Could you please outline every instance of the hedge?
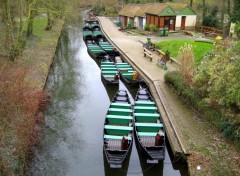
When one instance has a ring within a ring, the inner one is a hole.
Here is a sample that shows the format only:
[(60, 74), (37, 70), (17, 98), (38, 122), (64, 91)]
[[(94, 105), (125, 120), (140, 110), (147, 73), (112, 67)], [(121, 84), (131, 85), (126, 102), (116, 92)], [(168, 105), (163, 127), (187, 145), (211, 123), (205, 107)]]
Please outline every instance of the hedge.
[(225, 116), (215, 109), (211, 108), (205, 100), (201, 97), (200, 96), (194, 88), (189, 87), (184, 84), (184, 80), (183, 77), (180, 72), (176, 71), (172, 72), (169, 72), (165, 74), (164, 78), (166, 83), (174, 87), (178, 94), (179, 95), (189, 104), (201, 114), (206, 119), (216, 126), (221, 132), (223, 136), (234, 141), (238, 149), (240, 149), (240, 135), (238, 131), (239, 124), (233, 122), (228, 118), (225, 117)]

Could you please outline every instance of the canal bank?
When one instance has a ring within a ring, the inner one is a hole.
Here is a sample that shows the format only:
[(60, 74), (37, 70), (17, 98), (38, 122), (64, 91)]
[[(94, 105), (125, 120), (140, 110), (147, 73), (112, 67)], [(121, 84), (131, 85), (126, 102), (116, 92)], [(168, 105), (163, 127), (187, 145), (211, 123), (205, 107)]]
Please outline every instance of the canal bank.
[[(4, 115), (1, 122), (0, 129), (1, 132), (0, 137), (0, 175), (23, 175), (29, 162), (31, 159), (35, 145), (37, 145), (40, 133), (39, 125), (43, 122), (43, 117), (40, 108), (41, 107), (45, 106), (45, 103), (40, 104), (39, 102), (45, 98), (43, 92), (48, 73), (54, 57), (57, 44), (61, 33), (62, 27), (64, 22), (61, 20), (57, 20), (51, 31), (46, 31), (44, 26), (40, 27), (40, 23), (37, 19), (34, 24), (33, 35), (27, 38), (26, 39), (25, 48), (19, 57), (13, 62), (6, 61), (6, 66), (10, 65), (9, 74), (5, 76), (5, 72), (2, 72), (1, 78), (7, 78), (11, 87), (4, 87), (8, 93), (9, 94), (0, 94), (7, 97), (1, 97), (4, 101), (6, 111), (10, 111), (13, 113), (5, 113), (2, 111)], [(12, 117), (7, 120), (8, 115)], [(11, 96), (15, 96), (12, 99)], [(4, 100), (5, 98), (9, 101)], [(46, 24), (47, 26), (47, 19)]]
[[(105, 34), (114, 45), (117, 48), (122, 52), (128, 61), (130, 63), (137, 69), (147, 82), (154, 96), (162, 114), (168, 137), (174, 155), (179, 156), (187, 156), (189, 171), (189, 175), (221, 175), (221, 173), (227, 173), (227, 175), (233, 175), (238, 172), (235, 168), (239, 167), (239, 162), (235, 156), (239, 156), (238, 151), (234, 150), (232, 144), (229, 144), (227, 140), (222, 139), (222, 137), (213, 125), (212, 125), (205, 119), (204, 119), (196, 112), (182, 101), (179, 98), (171, 88), (164, 83), (164, 74), (168, 71), (174, 71), (176, 68), (173, 63), (167, 63), (168, 70), (166, 71), (157, 65), (158, 56), (155, 53), (151, 63), (148, 58), (143, 56), (143, 47), (141, 42), (138, 41), (144, 38), (130, 35), (118, 30), (120, 29), (107, 17), (98, 17)], [(172, 34), (179, 39), (184, 39), (195, 40), (194, 37), (178, 34)], [(154, 36), (145, 36), (147, 42), (147, 37), (153, 37), (157, 41), (174, 39), (170, 34), (167, 39)], [(226, 156), (229, 156), (226, 163)]]

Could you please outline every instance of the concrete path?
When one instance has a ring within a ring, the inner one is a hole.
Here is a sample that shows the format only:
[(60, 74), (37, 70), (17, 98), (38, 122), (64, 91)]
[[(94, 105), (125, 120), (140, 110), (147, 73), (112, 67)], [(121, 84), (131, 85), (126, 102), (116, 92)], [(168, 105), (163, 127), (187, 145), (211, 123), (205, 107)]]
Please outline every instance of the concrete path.
[[(148, 58), (144, 57), (143, 52), (143, 44), (137, 40), (133, 38), (118, 30), (118, 28), (109, 18), (105, 17), (98, 17), (102, 27), (103, 31), (108, 38), (116, 47), (116, 48), (122, 52), (130, 64), (132, 64), (135, 68), (146, 81), (147, 82), (156, 101), (160, 110), (169, 140), (174, 154), (177, 155), (187, 154), (189, 151), (187, 146), (185, 146), (185, 142), (181, 130), (180, 131), (176, 120), (178, 112), (176, 112), (170, 107), (173, 107), (166, 97), (167, 88), (164, 82), (164, 74), (167, 72), (161, 68), (161, 67), (157, 65), (157, 59), (160, 57), (156, 55), (158, 54), (152, 53), (154, 56), (152, 63)], [(175, 63), (167, 63), (168, 71), (176, 70), (176, 66)]]

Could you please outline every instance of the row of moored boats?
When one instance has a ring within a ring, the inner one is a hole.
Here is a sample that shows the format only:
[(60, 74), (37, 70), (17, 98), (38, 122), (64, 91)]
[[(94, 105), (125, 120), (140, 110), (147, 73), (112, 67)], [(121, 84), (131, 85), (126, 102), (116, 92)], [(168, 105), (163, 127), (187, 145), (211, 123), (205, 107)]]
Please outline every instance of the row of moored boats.
[[(123, 163), (130, 154), (131, 152), (133, 141), (135, 139), (136, 144), (140, 152), (143, 153), (149, 163), (157, 163), (165, 159), (165, 132), (163, 123), (161, 119), (161, 116), (155, 102), (147, 88), (140, 87), (135, 97), (134, 105), (131, 104), (127, 90), (118, 90), (111, 102), (105, 117), (103, 137), (104, 145), (104, 152), (108, 162), (112, 168), (121, 168)], [(83, 38), (86, 44), (89, 54), (97, 63), (101, 70), (101, 75), (105, 84), (109, 85), (118, 85), (120, 79), (127, 84), (142, 84), (144, 81), (129, 63), (124, 59), (120, 53), (106, 38), (102, 32), (97, 20), (86, 20), (83, 29)]]

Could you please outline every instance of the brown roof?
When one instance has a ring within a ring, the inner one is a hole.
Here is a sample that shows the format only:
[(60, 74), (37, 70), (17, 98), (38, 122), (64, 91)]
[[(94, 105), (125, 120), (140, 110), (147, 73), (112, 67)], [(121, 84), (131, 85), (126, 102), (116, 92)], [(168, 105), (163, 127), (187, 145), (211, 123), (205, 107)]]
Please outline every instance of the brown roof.
[(155, 3), (137, 4), (130, 4), (126, 5), (123, 9), (120, 10), (119, 15), (126, 16), (130, 17), (139, 16), (143, 17), (146, 13), (157, 15), (161, 14), (161, 12), (169, 6), (176, 12), (176, 11), (180, 11), (184, 9), (186, 7), (188, 7), (188, 4), (182, 3), (173, 3), (168, 2), (164, 3)]
[(154, 4), (150, 3), (145, 3), (147, 4), (142, 4), (140, 9), (136, 12), (135, 16), (137, 16), (141, 17), (145, 16), (146, 12), (151, 9), (152, 5)]
[(165, 3), (151, 3), (151, 7), (147, 9), (146, 13), (152, 14), (155, 15), (160, 15), (164, 9), (166, 9), (169, 5)]
[(119, 15), (124, 16), (133, 17), (137, 15), (135, 15), (137, 12), (141, 7), (141, 5), (139, 4), (129, 4), (127, 5), (122, 9), (119, 11)]

